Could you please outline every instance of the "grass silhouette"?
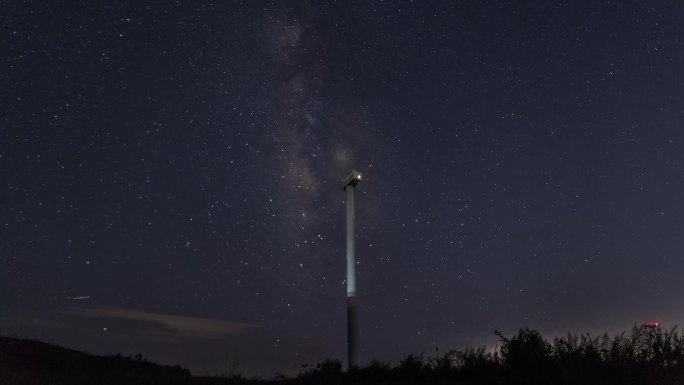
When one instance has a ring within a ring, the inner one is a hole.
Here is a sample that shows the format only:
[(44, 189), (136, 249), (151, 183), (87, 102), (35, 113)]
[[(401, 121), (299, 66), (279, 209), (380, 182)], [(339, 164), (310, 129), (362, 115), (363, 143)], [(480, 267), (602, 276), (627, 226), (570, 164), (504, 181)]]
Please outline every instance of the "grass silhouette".
[(539, 332), (527, 328), (521, 329), (509, 339), (497, 332), (501, 344), (498, 350), (491, 352), (483, 348), (449, 351), (441, 355), (428, 358), (411, 354), (407, 356), (395, 367), (376, 361), (349, 373), (342, 373), (340, 363), (333, 365), (330, 361), (289, 381), (294, 384), (500, 384), (568, 384), (618, 384), (622, 385), (675, 384), (684, 384), (684, 336), (674, 328), (667, 330), (634, 326), (629, 335), (622, 333), (611, 338), (606, 334), (600, 337), (592, 337), (587, 334), (556, 338), (551, 342), (544, 339)]
[(684, 336), (674, 328), (668, 330), (634, 326), (629, 334), (623, 333), (613, 336), (569, 335), (549, 342), (537, 331), (525, 328), (508, 338), (497, 332), (500, 340), (499, 348), (492, 351), (484, 348), (448, 351), (433, 357), (409, 354), (395, 366), (376, 359), (347, 373), (343, 371), (341, 361), (326, 360), (294, 377), (278, 376), (271, 380), (246, 379), (238, 375), (227, 377), (194, 377), (186, 370), (178, 366), (164, 366), (153, 363), (141, 356), (131, 357), (114, 356), (100, 357), (35, 341), (0, 337), (0, 384), (20, 385), (63, 384), (265, 384), (300, 385), (373, 384), (480, 384), (484, 385), (515, 384), (521, 385), (552, 384), (617, 384), (624, 385), (684, 384)]

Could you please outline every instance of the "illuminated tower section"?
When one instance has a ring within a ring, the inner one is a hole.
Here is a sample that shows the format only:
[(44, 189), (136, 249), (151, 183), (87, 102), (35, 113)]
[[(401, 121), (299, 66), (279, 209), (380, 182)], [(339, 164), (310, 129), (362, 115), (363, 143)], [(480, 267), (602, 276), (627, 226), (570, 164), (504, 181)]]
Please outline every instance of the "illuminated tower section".
[(348, 370), (359, 366), (359, 341), (358, 318), (358, 306), (356, 294), (355, 251), (355, 233), (354, 229), (355, 221), (354, 196), (354, 188), (362, 181), (362, 174), (357, 171), (353, 171), (342, 181), (342, 187), (346, 193), (346, 240), (347, 284), (347, 337), (348, 359)]

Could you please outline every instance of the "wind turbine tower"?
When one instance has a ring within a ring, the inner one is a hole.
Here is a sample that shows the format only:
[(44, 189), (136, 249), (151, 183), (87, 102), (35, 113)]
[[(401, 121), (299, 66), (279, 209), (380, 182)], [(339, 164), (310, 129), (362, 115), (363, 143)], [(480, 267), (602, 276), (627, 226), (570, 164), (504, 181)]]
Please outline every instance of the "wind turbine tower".
[(347, 284), (347, 337), (348, 359), (348, 370), (359, 366), (360, 362), (359, 353), (358, 306), (356, 294), (355, 251), (355, 233), (354, 229), (355, 221), (354, 196), (354, 189), (362, 180), (362, 174), (357, 171), (353, 171), (342, 181), (342, 187), (346, 194), (346, 240)]

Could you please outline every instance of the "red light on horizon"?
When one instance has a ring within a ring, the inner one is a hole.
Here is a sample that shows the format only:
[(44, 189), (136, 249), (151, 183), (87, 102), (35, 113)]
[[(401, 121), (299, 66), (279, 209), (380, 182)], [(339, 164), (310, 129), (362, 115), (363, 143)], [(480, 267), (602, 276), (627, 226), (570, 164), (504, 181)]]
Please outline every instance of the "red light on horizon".
[(659, 322), (649, 321), (650, 322), (646, 322), (642, 325), (646, 328), (660, 328), (660, 324)]

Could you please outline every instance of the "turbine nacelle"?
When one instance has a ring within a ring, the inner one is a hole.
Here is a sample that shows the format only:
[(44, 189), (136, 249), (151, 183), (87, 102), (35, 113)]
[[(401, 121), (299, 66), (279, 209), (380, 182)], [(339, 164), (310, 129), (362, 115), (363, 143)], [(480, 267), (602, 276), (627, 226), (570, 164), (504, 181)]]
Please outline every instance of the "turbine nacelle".
[(362, 176), (361, 172), (354, 170), (342, 181), (342, 186), (341, 184), (343, 191), (348, 186), (356, 187), (362, 180)]

